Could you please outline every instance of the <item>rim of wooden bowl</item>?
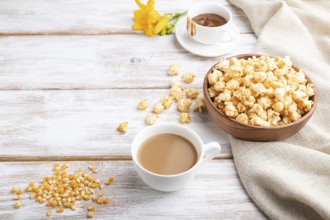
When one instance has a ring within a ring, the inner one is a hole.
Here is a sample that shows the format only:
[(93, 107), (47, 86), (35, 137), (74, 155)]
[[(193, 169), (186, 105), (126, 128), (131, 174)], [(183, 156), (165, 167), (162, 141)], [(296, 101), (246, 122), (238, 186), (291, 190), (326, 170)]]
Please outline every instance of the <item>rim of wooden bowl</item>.
[[(306, 119), (308, 119), (314, 112), (316, 108), (317, 104), (317, 90), (314, 83), (313, 82), (309, 76), (304, 72), (304, 74), (307, 80), (307, 82), (312, 83), (313, 87), (314, 85), (314, 90), (315, 94), (312, 96), (311, 100), (313, 101), (313, 105), (312, 109), (299, 119), (293, 122), (291, 122), (285, 125), (265, 126), (260, 126), (245, 124), (235, 119), (231, 118), (228, 117), (215, 106), (210, 97), (208, 91), (209, 86), (208, 81), (208, 76), (212, 71), (214, 67), (218, 64), (218, 62), (212, 66), (209, 70), (205, 76), (203, 84), (203, 88), (204, 96), (206, 97), (207, 101), (211, 103), (212, 108), (213, 108), (220, 114), (229, 120), (237, 124), (256, 129), (280, 129), (293, 126), (300, 123)], [(239, 59), (245, 59), (253, 57), (253, 56), (258, 57), (262, 56), (262, 54), (241, 54), (237, 55), (226, 57), (226, 59), (236, 58)], [(301, 69), (293, 65), (292, 66), (297, 72)]]

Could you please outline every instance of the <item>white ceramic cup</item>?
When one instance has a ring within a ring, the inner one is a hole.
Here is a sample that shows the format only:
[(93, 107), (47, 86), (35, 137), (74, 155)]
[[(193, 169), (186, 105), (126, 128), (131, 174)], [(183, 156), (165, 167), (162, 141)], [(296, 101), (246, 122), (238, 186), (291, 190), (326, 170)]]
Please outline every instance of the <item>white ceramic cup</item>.
[[(232, 26), (232, 14), (229, 9), (225, 7), (218, 3), (202, 3), (196, 5), (192, 7), (188, 10), (187, 15), (186, 28), (191, 37), (198, 42), (204, 44), (216, 44), (226, 42), (230, 42), (234, 40), (233, 32), (231, 30)], [(214, 27), (210, 27), (204, 26), (198, 24), (192, 20), (194, 17), (204, 13), (216, 14), (226, 19), (227, 23), (221, 26)]]
[[(216, 142), (212, 142), (207, 144), (203, 144), (201, 138), (192, 130), (188, 128), (180, 125), (164, 123), (162, 124), (154, 125), (146, 128), (141, 131), (134, 139), (131, 148), (131, 153), (133, 160), (135, 166), (138, 174), (145, 183), (156, 190), (168, 192), (177, 190), (181, 188), (186, 184), (192, 180), (197, 173), (201, 165), (206, 162), (214, 158), (218, 154), (220, 153), (221, 149), (220, 145)], [(198, 159), (196, 163), (193, 167), (186, 171), (178, 174), (170, 175), (162, 175), (154, 173), (144, 168), (139, 162), (137, 157), (139, 149), (144, 142), (151, 137), (159, 134), (173, 134), (178, 135), (185, 138), (191, 142), (194, 146), (197, 151), (198, 155)]]

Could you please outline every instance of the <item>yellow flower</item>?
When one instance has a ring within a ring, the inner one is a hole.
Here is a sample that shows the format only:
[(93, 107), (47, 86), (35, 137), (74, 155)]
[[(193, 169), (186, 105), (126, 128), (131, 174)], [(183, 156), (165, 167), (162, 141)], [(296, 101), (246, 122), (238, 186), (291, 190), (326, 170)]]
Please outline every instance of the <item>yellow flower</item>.
[(140, 9), (134, 11), (134, 23), (132, 27), (133, 30), (144, 30), (145, 35), (149, 36), (153, 36), (152, 35), (154, 31), (154, 27), (160, 17), (160, 15), (154, 8), (154, 4), (155, 4), (154, 0), (148, 0), (147, 4), (145, 5), (140, 2), (140, 0), (135, 0), (136, 4), (138, 5)]

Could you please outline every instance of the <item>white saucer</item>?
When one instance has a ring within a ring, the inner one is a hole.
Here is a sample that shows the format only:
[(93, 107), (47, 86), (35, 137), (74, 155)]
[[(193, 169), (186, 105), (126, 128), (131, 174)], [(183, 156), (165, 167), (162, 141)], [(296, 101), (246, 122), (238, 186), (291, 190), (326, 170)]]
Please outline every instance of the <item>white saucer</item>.
[(231, 29), (232, 33), (235, 37), (231, 42), (221, 43), (220, 43), (213, 45), (207, 45), (199, 43), (192, 38), (191, 37), (188, 33), (185, 26), (186, 26), (186, 21), (185, 17), (183, 17), (177, 22), (175, 30), (175, 34), (178, 41), (183, 48), (192, 53), (200, 56), (207, 57), (215, 57), (223, 55), (233, 50), (237, 45), (239, 41), (239, 38), (240, 32), (233, 24)]

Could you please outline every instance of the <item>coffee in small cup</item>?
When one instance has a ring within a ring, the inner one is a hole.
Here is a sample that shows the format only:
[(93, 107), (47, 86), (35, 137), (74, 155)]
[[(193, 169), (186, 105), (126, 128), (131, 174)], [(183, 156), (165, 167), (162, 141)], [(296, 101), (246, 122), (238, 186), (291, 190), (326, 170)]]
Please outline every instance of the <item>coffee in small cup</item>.
[(197, 162), (198, 158), (198, 154), (196, 149), (190, 141), (183, 137), (178, 135), (172, 134), (159, 134), (151, 137), (144, 141), (139, 149), (138, 154), (138, 160), (141, 165), (147, 170), (154, 173), (162, 175), (173, 175), (181, 173), (186, 171), (193, 167)]
[(227, 20), (221, 16), (217, 14), (209, 13), (205, 13), (198, 15), (192, 18), (193, 21), (198, 24), (203, 26), (210, 27), (218, 27), (223, 25), (227, 23)]

